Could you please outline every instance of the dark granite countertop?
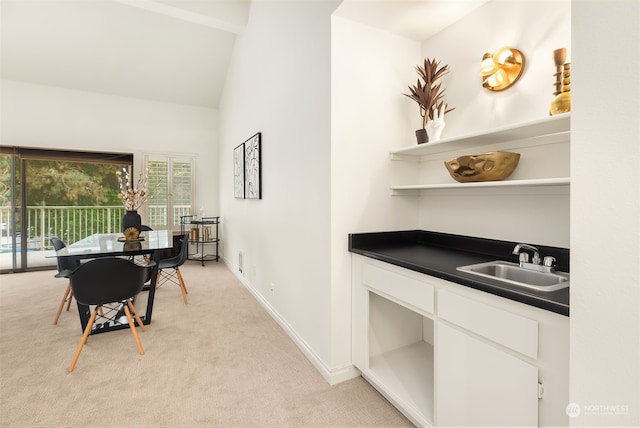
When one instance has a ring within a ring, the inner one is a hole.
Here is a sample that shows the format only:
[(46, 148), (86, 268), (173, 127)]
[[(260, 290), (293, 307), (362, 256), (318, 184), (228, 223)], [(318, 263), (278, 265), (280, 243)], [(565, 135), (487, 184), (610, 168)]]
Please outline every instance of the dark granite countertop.
[[(349, 251), (358, 254), (442, 279), (563, 315), (569, 316), (569, 288), (548, 292), (533, 290), (526, 290), (489, 279), (484, 279), (455, 270), (459, 266), (498, 260), (509, 261), (517, 263), (519, 258), (511, 253), (517, 242), (504, 241), (418, 230), (349, 234)], [(558, 271), (569, 272), (569, 249), (539, 245), (528, 243), (537, 247), (542, 257), (549, 255), (556, 257)]]

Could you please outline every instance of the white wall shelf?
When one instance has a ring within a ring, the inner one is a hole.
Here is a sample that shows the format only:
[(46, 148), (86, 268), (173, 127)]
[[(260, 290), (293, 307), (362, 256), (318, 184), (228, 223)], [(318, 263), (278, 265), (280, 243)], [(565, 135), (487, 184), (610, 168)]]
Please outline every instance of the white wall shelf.
[[(393, 195), (421, 195), (428, 190), (449, 190), (493, 188), (500, 189), (570, 186), (570, 178), (568, 174), (570, 127), (570, 113), (498, 128), (487, 132), (470, 134), (462, 137), (446, 139), (431, 143), (422, 144), (391, 151), (390, 156), (393, 161), (402, 161), (407, 164), (398, 167), (405, 171), (405, 179), (390, 186)], [(454, 157), (462, 154), (474, 154), (482, 150), (519, 150), (529, 163), (521, 166), (518, 176), (509, 180), (463, 183), (456, 182), (445, 172), (445, 168), (441, 166), (442, 158), (446, 156)], [(406, 180), (408, 171), (422, 171), (410, 180)]]
[(530, 139), (538, 139), (540, 144), (544, 143), (546, 138), (558, 134), (568, 133), (570, 129), (570, 113), (553, 116), (547, 118), (501, 127), (485, 132), (472, 133), (464, 136), (444, 139), (434, 142), (397, 149), (390, 152), (393, 159), (402, 159), (406, 157), (420, 157), (428, 155), (432, 155), (481, 146), (498, 144), (513, 141), (521, 141), (531, 145)]
[(570, 185), (570, 177), (559, 177), (557, 178), (531, 179), (521, 180), (492, 181), (482, 182), (460, 183), (426, 184), (390, 186), (391, 190), (397, 195), (403, 195), (407, 193), (414, 193), (423, 190), (452, 189), (492, 188), (532, 187), (557, 186), (566, 186)]

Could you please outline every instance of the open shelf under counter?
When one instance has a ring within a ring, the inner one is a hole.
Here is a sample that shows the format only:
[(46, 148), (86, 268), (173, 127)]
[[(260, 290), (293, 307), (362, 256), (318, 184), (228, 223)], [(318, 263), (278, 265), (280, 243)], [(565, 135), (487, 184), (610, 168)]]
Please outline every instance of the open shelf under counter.
[(547, 118), (505, 126), (486, 131), (478, 132), (456, 137), (443, 139), (433, 142), (396, 149), (390, 152), (391, 158), (399, 160), (417, 158), (424, 156), (433, 155), (490, 145), (495, 145), (508, 142), (514, 142), (514, 149), (520, 144), (529, 145), (534, 138), (540, 144), (545, 144), (547, 139), (558, 134), (570, 134), (570, 113), (560, 115), (552, 116)]
[(433, 345), (424, 341), (419, 341), (409, 345), (371, 357), (370, 364), (370, 374), (376, 378), (378, 385), (382, 386), (388, 395), (392, 390), (395, 396), (389, 398), (402, 401), (404, 405), (413, 407), (415, 411), (425, 419), (423, 422), (433, 423), (434, 417), (434, 349)]
[(483, 182), (457, 183), (425, 184), (404, 185), (392, 186), (390, 187), (394, 195), (412, 194), (418, 191), (426, 190), (449, 189), (454, 189), (493, 188), (533, 187), (558, 186), (570, 186), (570, 177), (558, 177), (556, 178), (527, 179), (521, 180), (489, 181)]

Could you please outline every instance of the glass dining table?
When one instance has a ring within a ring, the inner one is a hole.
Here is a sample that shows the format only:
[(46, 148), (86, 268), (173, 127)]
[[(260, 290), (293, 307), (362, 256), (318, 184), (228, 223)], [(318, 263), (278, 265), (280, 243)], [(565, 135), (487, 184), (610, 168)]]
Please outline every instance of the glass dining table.
[[(102, 257), (127, 257), (138, 263), (145, 264), (144, 255), (155, 262), (150, 269), (149, 282), (136, 298), (136, 307), (140, 310), (146, 304), (146, 310), (144, 314), (140, 313), (143, 324), (148, 325), (151, 321), (158, 269), (159, 254), (164, 250), (171, 249), (173, 245), (173, 232), (169, 230), (142, 231), (138, 239), (125, 242), (123, 233), (96, 233), (56, 251), (54, 257), (74, 257), (80, 259), (90, 259)], [(91, 334), (101, 333), (124, 328), (128, 328), (125, 317), (120, 316), (121, 308), (104, 306), (105, 313), (102, 318), (105, 322), (95, 323)], [(90, 317), (90, 307), (78, 303), (79, 314), (82, 331), (85, 329)]]

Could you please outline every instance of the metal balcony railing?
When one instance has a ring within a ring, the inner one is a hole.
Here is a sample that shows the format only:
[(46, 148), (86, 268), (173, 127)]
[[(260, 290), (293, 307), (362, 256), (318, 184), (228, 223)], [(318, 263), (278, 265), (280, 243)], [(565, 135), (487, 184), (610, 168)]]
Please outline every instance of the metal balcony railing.
[[(27, 220), (25, 226), (16, 228), (16, 239), (19, 244), (23, 238), (27, 240), (27, 248), (34, 250), (48, 250), (52, 249), (49, 238), (56, 235), (69, 245), (95, 233), (109, 233), (120, 232), (122, 218), (125, 213), (123, 205), (113, 206), (27, 206)], [(11, 248), (12, 242), (11, 238), (14, 232), (11, 228), (11, 207), (0, 206), (0, 243), (3, 251)], [(167, 224), (167, 209), (163, 206), (154, 207), (150, 206), (148, 210), (149, 224)], [(179, 225), (180, 216), (190, 214), (191, 206), (173, 206), (175, 224)]]

